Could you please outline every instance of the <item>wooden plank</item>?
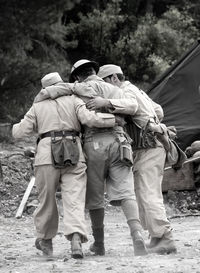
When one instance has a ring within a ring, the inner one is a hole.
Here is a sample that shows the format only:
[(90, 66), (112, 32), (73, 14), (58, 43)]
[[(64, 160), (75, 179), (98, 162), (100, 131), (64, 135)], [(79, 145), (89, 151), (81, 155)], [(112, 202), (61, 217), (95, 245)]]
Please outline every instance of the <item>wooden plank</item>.
[(27, 188), (22, 199), (22, 200), (18, 209), (15, 217), (17, 218), (21, 218), (24, 210), (25, 205), (28, 199), (30, 194), (35, 182), (35, 178), (36, 177), (32, 176)]
[(175, 190), (179, 191), (184, 190), (195, 190), (194, 177), (193, 163), (191, 162), (186, 163), (188, 164), (184, 164), (182, 168), (176, 171), (172, 168), (166, 169), (164, 173), (163, 181), (162, 186), (162, 191), (165, 192), (169, 190)]
[(184, 162), (182, 169), (175, 171), (171, 166), (164, 169), (164, 174), (162, 186), (162, 190), (163, 192), (167, 192), (169, 190), (175, 190), (179, 191), (184, 190), (195, 190), (194, 173), (193, 163), (198, 162), (200, 161), (200, 157), (193, 157), (188, 159)]
[[(183, 165), (193, 162), (200, 162), (200, 157), (193, 157), (191, 158), (186, 160), (183, 164)], [(165, 171), (169, 169), (172, 169), (172, 166), (167, 166), (169, 167), (165, 167), (164, 171), (165, 169)]]

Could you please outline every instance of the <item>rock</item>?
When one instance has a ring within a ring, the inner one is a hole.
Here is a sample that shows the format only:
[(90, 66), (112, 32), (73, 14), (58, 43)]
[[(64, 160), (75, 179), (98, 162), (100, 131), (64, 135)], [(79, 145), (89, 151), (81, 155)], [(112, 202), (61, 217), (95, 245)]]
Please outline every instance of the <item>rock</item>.
[(177, 200), (177, 198), (175, 192), (171, 190), (168, 190), (167, 195), (168, 201), (172, 200), (173, 202)]
[(185, 152), (187, 156), (187, 157), (191, 157), (194, 153), (191, 147), (192, 146), (190, 146), (186, 148)]
[(194, 151), (194, 153), (198, 151), (200, 151), (200, 140), (196, 141), (194, 141), (191, 145), (191, 149), (193, 153)]
[(193, 158), (198, 158), (199, 156), (199, 159), (196, 160), (195, 163), (200, 163), (200, 155), (200, 151), (198, 151), (194, 153), (192, 157)]
[(27, 203), (27, 207), (37, 207), (39, 203), (39, 201), (35, 199), (33, 200), (32, 201)]
[(8, 260), (16, 260), (16, 257), (10, 256), (6, 256), (5, 259)]
[(188, 243), (184, 243), (184, 246), (189, 247), (193, 246), (192, 245)]

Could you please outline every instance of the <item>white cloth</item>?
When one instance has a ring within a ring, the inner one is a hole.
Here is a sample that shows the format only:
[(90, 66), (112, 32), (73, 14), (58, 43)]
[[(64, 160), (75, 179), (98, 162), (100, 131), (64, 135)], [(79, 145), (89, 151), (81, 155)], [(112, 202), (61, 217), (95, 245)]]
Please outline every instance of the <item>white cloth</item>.
[(161, 106), (153, 101), (145, 92), (139, 89), (134, 85), (128, 81), (124, 81), (120, 87), (121, 87), (124, 92), (132, 92), (136, 98), (136, 99), (138, 103), (138, 109), (133, 118), (134, 122), (140, 127), (144, 128), (149, 120), (158, 122), (162, 120), (164, 116), (163, 110)]

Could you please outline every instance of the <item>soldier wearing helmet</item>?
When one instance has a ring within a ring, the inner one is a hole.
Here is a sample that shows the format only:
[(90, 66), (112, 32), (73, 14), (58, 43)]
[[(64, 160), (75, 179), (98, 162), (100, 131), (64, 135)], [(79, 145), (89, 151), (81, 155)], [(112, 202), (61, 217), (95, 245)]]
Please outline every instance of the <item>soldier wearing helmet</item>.
[[(135, 196), (132, 168), (132, 155), (130, 143), (130, 139), (125, 132), (122, 124), (124, 123), (124, 115), (134, 115), (138, 108), (138, 105), (135, 96), (129, 92), (124, 92), (119, 88), (105, 82), (95, 74), (99, 71), (98, 63), (84, 59), (76, 62), (72, 67), (70, 78), (70, 83), (60, 83), (61, 90), (53, 90), (48, 88), (41, 90), (35, 100), (38, 101), (49, 98), (55, 99), (56, 97), (64, 95), (69, 95), (73, 93), (88, 101), (89, 98), (100, 97), (102, 102), (107, 102), (104, 106), (104, 110), (121, 116), (121, 123), (112, 128), (90, 128), (84, 125), (84, 143), (83, 147), (87, 158), (87, 179), (86, 202), (86, 206), (89, 210), (91, 220), (94, 242), (89, 249), (97, 255), (105, 255), (104, 236), (104, 191), (105, 187), (104, 183), (106, 183), (106, 193), (111, 204), (121, 206), (128, 224), (133, 242), (134, 250), (135, 255), (147, 255), (147, 250), (141, 232), (141, 224), (140, 224), (137, 204)], [(127, 152), (126, 157), (124, 151)]]

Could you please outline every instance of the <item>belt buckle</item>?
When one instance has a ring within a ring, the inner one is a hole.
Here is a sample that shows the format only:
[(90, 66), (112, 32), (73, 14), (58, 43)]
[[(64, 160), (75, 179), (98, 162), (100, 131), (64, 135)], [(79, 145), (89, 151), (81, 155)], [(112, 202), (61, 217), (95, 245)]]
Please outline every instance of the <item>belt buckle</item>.
[(55, 133), (54, 131), (53, 131), (50, 132), (51, 136), (51, 141), (53, 142), (57, 141), (56, 140), (55, 136), (56, 138)]

